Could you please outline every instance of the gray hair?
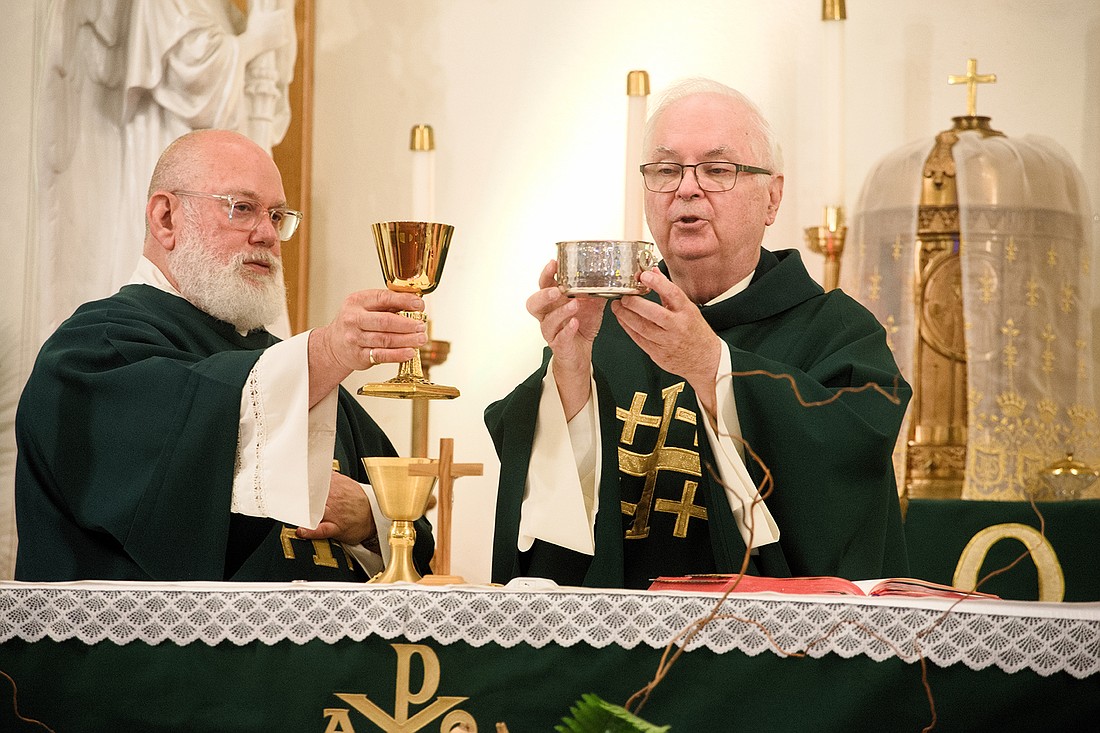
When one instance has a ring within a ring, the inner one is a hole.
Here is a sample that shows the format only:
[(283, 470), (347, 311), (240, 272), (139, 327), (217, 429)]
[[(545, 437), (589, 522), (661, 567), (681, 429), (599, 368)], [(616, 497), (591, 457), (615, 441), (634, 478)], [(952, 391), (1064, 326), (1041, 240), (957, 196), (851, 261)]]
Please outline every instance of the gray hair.
[(704, 94), (716, 95), (729, 99), (750, 112), (749, 118), (753, 131), (751, 147), (758, 160), (749, 162), (767, 167), (775, 173), (782, 173), (783, 164), (781, 151), (775, 132), (757, 105), (742, 93), (722, 83), (707, 78), (697, 77), (678, 81), (665, 90), (647, 121), (644, 133), (644, 145), (648, 149), (655, 122), (675, 103), (687, 97)]

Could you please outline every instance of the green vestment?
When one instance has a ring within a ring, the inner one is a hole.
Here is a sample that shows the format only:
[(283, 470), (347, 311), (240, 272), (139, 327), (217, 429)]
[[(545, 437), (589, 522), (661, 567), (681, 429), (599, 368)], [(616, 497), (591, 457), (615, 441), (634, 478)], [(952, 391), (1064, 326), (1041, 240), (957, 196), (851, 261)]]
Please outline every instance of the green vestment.
[[(147, 285), (127, 285), (112, 297), (83, 305), (44, 343), (17, 409), (16, 513), (19, 539), (15, 578), (30, 581), (62, 581), (83, 579), (248, 581), (365, 580), (365, 574), (337, 542), (298, 540), (292, 528), (272, 519), (230, 513), (242, 388), (261, 353), (279, 339), (262, 330), (241, 336), (232, 326), (207, 315), (183, 299)], [(362, 483), (369, 483), (360, 457), (396, 454), (385, 434), (345, 390), (339, 389), (334, 457), (340, 471)], [(422, 519), (417, 525), (417, 565), (424, 574), (434, 546), (429, 525)]]
[[(861, 580), (908, 573), (892, 454), (910, 391), (898, 371), (881, 326), (867, 310), (839, 290), (826, 293), (809, 277), (796, 251), (762, 252), (756, 272), (746, 291), (700, 311), (731, 351), (735, 401), (743, 438), (771, 473), (775, 489), (765, 501), (781, 532), (780, 542), (759, 547), (749, 566), (750, 573), (773, 576), (832, 575)], [(486, 409), (486, 422), (501, 461), (493, 555), (493, 581), (504, 582), (518, 575), (546, 576), (568, 585), (645, 588), (658, 575), (739, 571), (746, 549), (716, 472), (695, 394), (683, 378), (663, 371), (630, 339), (607, 308), (593, 351), (603, 457), (593, 558), (539, 540), (526, 554), (516, 550), (519, 520), (542, 383), (551, 354), (547, 348), (541, 368), (505, 398)], [(872, 389), (845, 393), (822, 407), (802, 405), (832, 399), (842, 388), (858, 388), (868, 384), (880, 385), (895, 401)], [(750, 456), (745, 463), (758, 486), (765, 471)]]

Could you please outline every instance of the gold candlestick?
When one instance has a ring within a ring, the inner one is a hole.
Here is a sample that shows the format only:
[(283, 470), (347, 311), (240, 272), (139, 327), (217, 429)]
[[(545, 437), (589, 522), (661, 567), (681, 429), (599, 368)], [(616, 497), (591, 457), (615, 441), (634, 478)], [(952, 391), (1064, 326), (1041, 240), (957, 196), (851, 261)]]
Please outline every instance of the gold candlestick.
[(827, 206), (824, 210), (825, 224), (821, 226), (809, 227), (805, 229), (806, 240), (811, 251), (825, 256), (824, 290), (829, 291), (839, 286), (840, 262), (844, 247), (847, 229), (844, 223), (844, 216), (843, 207), (837, 206)]
[[(428, 455), (429, 419), (429, 402), (424, 399), (413, 399), (411, 410), (411, 456), (424, 457)], [(450, 345), (448, 341), (435, 340), (431, 338), (431, 324), (429, 320), (427, 333), (430, 341), (420, 347), (419, 352), (423, 375), (425, 380), (430, 380), (430, 368), (444, 363), (449, 353)]]

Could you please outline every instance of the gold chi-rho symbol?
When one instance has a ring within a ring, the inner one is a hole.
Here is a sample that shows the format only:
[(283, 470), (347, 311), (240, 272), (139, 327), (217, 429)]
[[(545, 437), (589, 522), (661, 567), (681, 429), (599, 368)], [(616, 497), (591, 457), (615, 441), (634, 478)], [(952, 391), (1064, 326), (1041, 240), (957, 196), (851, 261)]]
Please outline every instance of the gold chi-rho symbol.
[[(351, 708), (327, 708), (322, 712), (329, 721), (324, 733), (355, 733), (352, 717), (352, 709), (364, 716), (377, 728), (388, 733), (410, 733), (421, 730), (443, 715), (439, 729), (440, 733), (447, 733), (456, 729), (476, 733), (477, 727), (473, 717), (464, 711), (451, 709), (469, 697), (441, 696), (410, 716), (410, 705), (423, 705), (434, 698), (441, 678), (438, 657), (429, 646), (415, 644), (391, 644), (397, 655), (395, 704), (392, 716), (362, 693), (334, 693)], [(423, 670), (423, 679), (418, 690), (411, 690), (411, 668), (414, 655), (420, 658)]]

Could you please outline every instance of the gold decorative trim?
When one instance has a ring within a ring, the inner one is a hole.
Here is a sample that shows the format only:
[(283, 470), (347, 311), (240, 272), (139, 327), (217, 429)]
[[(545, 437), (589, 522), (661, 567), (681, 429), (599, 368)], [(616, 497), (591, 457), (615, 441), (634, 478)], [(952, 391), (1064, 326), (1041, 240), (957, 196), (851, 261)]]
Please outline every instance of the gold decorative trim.
[(1060, 602), (1064, 599), (1065, 583), (1063, 571), (1053, 547), (1041, 533), (1031, 526), (1019, 523), (1003, 523), (985, 528), (974, 535), (963, 550), (953, 576), (952, 584), (965, 590), (974, 590), (977, 586), (979, 573), (989, 551), (994, 544), (1005, 539), (1016, 539), (1025, 545), (1038, 573), (1038, 601)]

